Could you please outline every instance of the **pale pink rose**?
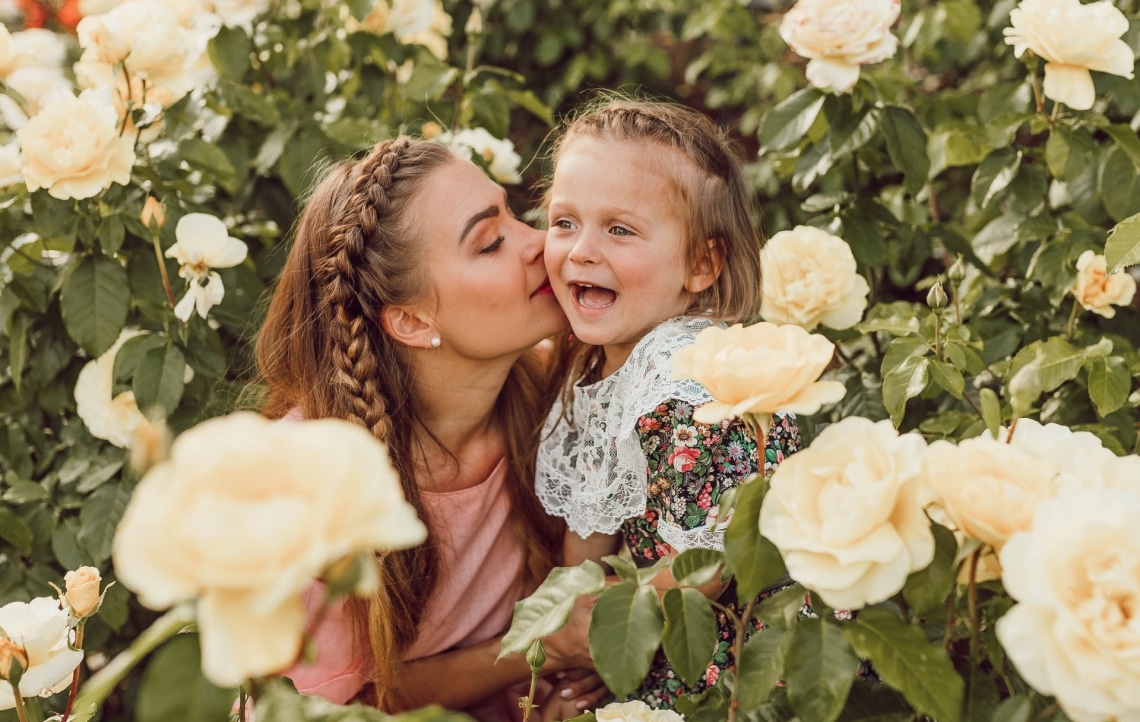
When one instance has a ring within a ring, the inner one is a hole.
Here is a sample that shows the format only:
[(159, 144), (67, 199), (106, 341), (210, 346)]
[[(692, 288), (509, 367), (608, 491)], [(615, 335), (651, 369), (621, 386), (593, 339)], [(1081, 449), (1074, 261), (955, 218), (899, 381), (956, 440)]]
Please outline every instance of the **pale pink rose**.
[(1046, 96), (1078, 110), (1090, 110), (1095, 99), (1095, 89), (1089, 70), (1095, 70), (1133, 79), (1134, 59), (1132, 49), (1120, 38), (1130, 27), (1127, 18), (1108, 0), (1086, 4), (1076, 0), (1023, 0), (1010, 14), (1012, 27), (1004, 29), (1005, 42), (1013, 46), (1015, 55), (1020, 58), (1027, 49), (1045, 61), (1043, 91)]
[(848, 91), (857, 83), (862, 65), (881, 62), (893, 56), (898, 48), (898, 39), (890, 32), (900, 13), (900, 0), (800, 0), (785, 15), (780, 26), (780, 35), (796, 53), (810, 60), (806, 70), (808, 82), (817, 87), (842, 92)]
[(1105, 257), (1087, 249), (1077, 259), (1077, 277), (1072, 290), (1077, 301), (1083, 308), (1106, 318), (1114, 318), (1116, 311), (1115, 306), (1126, 306), (1132, 303), (1137, 287), (1135, 280), (1129, 273), (1122, 271), (1108, 276)]

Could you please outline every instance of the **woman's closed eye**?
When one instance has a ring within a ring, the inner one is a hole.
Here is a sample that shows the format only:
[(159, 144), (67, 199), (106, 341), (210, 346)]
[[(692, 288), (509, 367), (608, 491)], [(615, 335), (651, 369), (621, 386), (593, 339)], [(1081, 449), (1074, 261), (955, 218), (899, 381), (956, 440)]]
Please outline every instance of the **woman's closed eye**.
[(505, 236), (499, 235), (490, 243), (482, 248), (477, 252), (481, 255), (486, 255), (491, 254), (498, 250), (505, 240)]

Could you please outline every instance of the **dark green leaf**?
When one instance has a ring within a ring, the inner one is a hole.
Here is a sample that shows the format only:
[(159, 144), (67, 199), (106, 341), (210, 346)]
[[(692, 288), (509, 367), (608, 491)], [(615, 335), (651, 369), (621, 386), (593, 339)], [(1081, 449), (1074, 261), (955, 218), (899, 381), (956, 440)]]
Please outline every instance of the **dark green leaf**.
[(620, 698), (633, 691), (646, 677), (661, 639), (663, 620), (656, 590), (651, 587), (622, 583), (608, 587), (598, 598), (593, 610), (589, 627), (589, 650), (600, 676), (610, 690)]
[(350, 11), (353, 17), (359, 21), (367, 17), (375, 6), (377, 0), (347, 0)]
[(515, 603), (511, 627), (503, 638), (498, 660), (512, 653), (525, 653), (534, 640), (554, 633), (565, 624), (578, 596), (600, 592), (605, 583), (605, 573), (599, 565), (590, 560), (577, 567), (556, 567), (530, 596)]
[(1126, 154), (1136, 170), (1140, 172), (1140, 138), (1130, 126), (1122, 124), (1115, 124), (1102, 128), (1106, 133), (1115, 140), (1120, 150)]
[(806, 592), (800, 584), (792, 584), (787, 587), (773, 593), (758, 604), (754, 612), (754, 616), (762, 621), (767, 629), (790, 630), (795, 624), (805, 604)]
[(987, 429), (990, 433), (992, 437), (996, 439), (1003, 420), (1001, 405), (996, 393), (992, 389), (984, 388), (979, 392), (983, 418)]
[(932, 529), (935, 541), (935, 553), (931, 564), (925, 568), (910, 574), (902, 591), (905, 599), (915, 613), (921, 616), (931, 614), (944, 608), (947, 597), (953, 592), (957, 576), (955, 561), (957, 550), (957, 542), (952, 532), (938, 524), (933, 524)]
[(709, 549), (695, 548), (684, 551), (674, 559), (672, 565), (672, 575), (678, 583), (686, 586), (699, 587), (711, 580), (719, 571), (725, 560), (722, 553)]
[(246, 34), (240, 27), (223, 26), (209, 42), (208, 51), (213, 65), (224, 78), (239, 83), (251, 66), (252, 43)]
[(91, 556), (80, 544), (78, 538), (78, 530), (75, 523), (72, 519), (61, 520), (52, 533), (51, 544), (52, 550), (59, 563), (67, 569), (77, 569), (82, 566), (94, 565), (94, 561)]
[(930, 162), (927, 152), (927, 136), (921, 125), (909, 109), (893, 106), (884, 109), (881, 126), (890, 158), (894, 165), (904, 173), (906, 188), (911, 195), (916, 195), (925, 185), (930, 169)]
[(201, 671), (201, 653), (197, 634), (182, 634), (169, 641), (155, 653), (143, 676), (138, 701), (137, 722), (168, 722), (175, 719), (185, 722), (222, 722), (229, 719), (229, 714), (237, 695), (236, 690), (218, 688), (205, 679)]
[(111, 255), (118, 253), (123, 243), (125, 236), (125, 230), (123, 222), (120, 217), (112, 215), (102, 219), (99, 228), (99, 233), (98, 235), (100, 247), (106, 254)]
[(16, 390), (19, 391), (26, 362), (28, 349), (27, 342), (27, 331), (30, 324), (30, 319), (28, 315), (21, 313), (15, 313), (8, 331), (9, 341), (9, 369), (12, 382)]
[(11, 509), (0, 507), (0, 536), (18, 550), (27, 553), (31, 553), (34, 536), (30, 526)]
[(995, 683), (991, 677), (982, 670), (976, 667), (970, 667), (967, 681), (962, 718), (962, 722), (991, 722), (1000, 701), (999, 693)]
[(1126, 401), (1131, 390), (1131, 375), (1125, 365), (1123, 358), (1116, 356), (1109, 357), (1093, 357), (1087, 362), (1088, 376), (1088, 392), (1099, 416), (1104, 417), (1122, 407)]
[(792, 636), (790, 632), (774, 629), (765, 629), (753, 635), (745, 644), (738, 667), (738, 696), (742, 711), (746, 713), (764, 703), (784, 674), (784, 662)]
[(1107, 273), (1112, 274), (1118, 272), (1127, 266), (1140, 263), (1140, 213), (1126, 219), (1117, 224), (1109, 233), (1104, 254), (1106, 258)]
[(1033, 716), (1033, 699), (1028, 695), (1016, 695), (1005, 700), (998, 705), (992, 718), (992, 722), (1029, 722)]
[(237, 177), (234, 165), (226, 155), (217, 145), (209, 143), (199, 138), (195, 137), (183, 141), (179, 146), (178, 153), (180, 158), (193, 168), (200, 170), (210, 179), (214, 180), (231, 192), (236, 191)]
[(80, 526), (77, 538), (82, 547), (88, 551), (96, 565), (101, 565), (110, 558), (115, 530), (130, 498), (134, 487), (124, 482), (103, 485), (87, 499), (80, 512)]
[(601, 558), (602, 562), (610, 566), (621, 581), (636, 583), (638, 579), (638, 568), (629, 560), (617, 555), (606, 555)]
[(703, 677), (716, 649), (717, 624), (709, 601), (699, 590), (691, 588), (675, 588), (667, 590), (662, 600), (665, 618), (661, 641), (667, 659), (684, 681), (693, 686)]
[(837, 624), (826, 622), (820, 619), (804, 619), (793, 629), (785, 660), (785, 679), (789, 702), (801, 719), (816, 722), (833, 722), (841, 712), (857, 672), (858, 660)]
[(1051, 173), (1057, 179), (1068, 182), (1085, 172), (1096, 157), (1096, 149), (1095, 142), (1089, 134), (1082, 129), (1074, 130), (1064, 126), (1058, 126), (1050, 135), (1046, 145), (1046, 160)]
[(989, 206), (1013, 181), (1021, 167), (1022, 157), (1021, 153), (1012, 149), (998, 149), (985, 158), (975, 171), (972, 181), (972, 195), (976, 204), (983, 209)]
[(1114, 148), (1107, 153), (1102, 163), (1098, 180), (1100, 191), (1105, 208), (1114, 220), (1121, 221), (1140, 211), (1140, 173), (1123, 151)]
[(151, 349), (143, 355), (134, 374), (132, 387), (138, 407), (145, 414), (150, 414), (157, 409), (162, 417), (168, 416), (177, 408), (183, 392), (186, 363), (182, 352), (171, 342), (160, 347)]
[(760, 508), (768, 487), (767, 479), (757, 476), (739, 487), (732, 517), (725, 535), (725, 554), (729, 567), (736, 579), (738, 599), (745, 604), (779, 581), (787, 573), (782, 558), (775, 546), (762, 535), (759, 526), (759, 516)]
[(843, 635), (861, 656), (871, 661), (877, 673), (886, 684), (902, 693), (917, 710), (942, 722), (956, 722), (961, 718), (964, 684), (941, 645), (931, 645), (920, 627), (906, 624), (889, 611), (879, 608), (867, 608), (862, 610), (854, 622), (843, 629)]
[(798, 144), (814, 123), (822, 107), (826, 96), (818, 90), (809, 87), (801, 90), (787, 98), (766, 114), (760, 125), (758, 136), (761, 144), (769, 151), (780, 151)]
[(914, 356), (907, 359), (884, 376), (882, 389), (884, 405), (896, 427), (901, 425), (905, 412), (906, 402), (922, 393), (926, 388), (929, 382), (931, 358), (927, 357)]
[(882, 114), (882, 108), (872, 107), (862, 114), (854, 124), (832, 129), (830, 139), (832, 164), (853, 154), (869, 142), (878, 131)]
[(931, 358), (929, 367), (931, 380), (943, 389), (951, 394), (954, 398), (961, 399), (965, 388), (965, 382), (962, 372), (949, 363)]
[(102, 256), (89, 256), (81, 259), (66, 278), (61, 291), (60, 305), (64, 323), (69, 335), (92, 357), (97, 357), (109, 348), (118, 337), (127, 317), (130, 290), (126, 270), (118, 263)]

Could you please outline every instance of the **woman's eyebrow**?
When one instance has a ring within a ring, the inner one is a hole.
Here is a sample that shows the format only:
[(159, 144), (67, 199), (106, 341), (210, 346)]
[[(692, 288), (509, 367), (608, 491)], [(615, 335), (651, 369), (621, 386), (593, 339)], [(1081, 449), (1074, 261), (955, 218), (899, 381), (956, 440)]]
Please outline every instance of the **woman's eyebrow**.
[(500, 214), (500, 209), (498, 205), (492, 205), (475, 213), (467, 220), (459, 238), (459, 245), (462, 245), (467, 236), (474, 227), (476, 225), (484, 219), (496, 217)]

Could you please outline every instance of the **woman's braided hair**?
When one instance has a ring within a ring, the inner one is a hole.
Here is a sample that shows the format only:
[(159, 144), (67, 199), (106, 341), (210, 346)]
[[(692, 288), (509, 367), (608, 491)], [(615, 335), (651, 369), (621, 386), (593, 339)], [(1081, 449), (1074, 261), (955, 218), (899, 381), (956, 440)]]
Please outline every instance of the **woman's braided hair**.
[[(431, 174), (458, 159), (445, 145), (402, 137), (377, 144), (362, 160), (335, 165), (312, 192), (295, 230), (294, 241), (257, 342), (258, 366), (266, 392), (263, 414), (277, 419), (298, 406), (305, 418), (345, 418), (361, 425), (386, 444), (405, 495), (431, 528), (416, 480), (416, 460), (428, 453), (448, 453), (436, 447), (418, 418), (413, 371), (405, 348), (383, 331), (380, 320), (384, 307), (415, 304), (431, 292), (423, 261), (424, 239), (411, 226), (409, 207)], [(402, 707), (393, 683), (402, 656), (415, 639), (418, 623), (438, 578), (439, 552), (430, 533), (427, 543), (411, 549), (388, 553), (377, 561), (382, 584), (359, 615), (375, 667), (375, 690), (381, 707)], [(497, 403), (496, 415), (505, 425), (510, 466), (517, 483), (510, 484), (516, 531), (528, 552), (526, 575), (529, 580), (541, 579), (551, 567), (562, 536), (541, 511), (533, 492), (533, 462), (539, 426), (550, 401), (550, 379), (526, 356), (512, 370)]]

